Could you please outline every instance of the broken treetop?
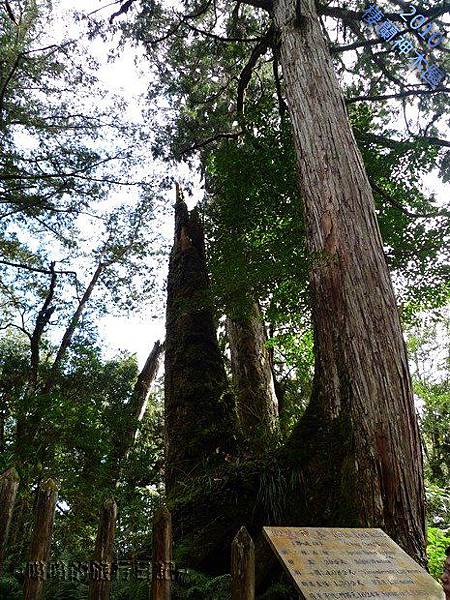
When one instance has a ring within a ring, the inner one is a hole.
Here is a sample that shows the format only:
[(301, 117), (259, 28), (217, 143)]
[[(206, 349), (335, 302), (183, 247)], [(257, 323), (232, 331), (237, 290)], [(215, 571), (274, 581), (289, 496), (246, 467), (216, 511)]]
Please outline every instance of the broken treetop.
[(279, 527), (264, 527), (264, 534), (305, 600), (344, 600), (348, 599), (401, 600), (443, 600), (444, 596), (441, 586), (411, 558), (385, 533), (380, 529), (291, 528)]

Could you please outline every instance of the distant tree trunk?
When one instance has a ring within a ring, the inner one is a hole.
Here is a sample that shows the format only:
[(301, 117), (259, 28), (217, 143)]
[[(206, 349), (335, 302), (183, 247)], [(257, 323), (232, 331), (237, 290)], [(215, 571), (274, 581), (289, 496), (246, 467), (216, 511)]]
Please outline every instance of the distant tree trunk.
[(418, 562), (425, 564), (424, 541), (425, 518), (422, 455), (405, 348), (398, 311), (380, 236), (371, 188), (349, 122), (342, 94), (338, 84), (313, 0), (274, 0), (274, 17), (278, 35), (283, 73), (298, 159), (301, 195), (304, 200), (308, 247), (312, 257), (311, 286), (316, 362), (313, 395), (305, 416), (294, 433), (287, 451), (293, 460), (299, 460), (305, 483), (303, 514), (298, 513), (301, 502), (294, 498), (291, 516), (297, 514), (299, 521), (335, 525), (382, 527)]
[(172, 494), (176, 485), (204, 472), (207, 466), (223, 459), (234, 447), (235, 411), (232, 395), (227, 392), (227, 379), (216, 335), (206, 266), (203, 228), (196, 209), (189, 213), (180, 191), (177, 187), (177, 199), (175, 207), (175, 237), (169, 264), (166, 331), (165, 372), (166, 479), (167, 492)]
[(50, 265), (51, 281), (44, 302), (37, 316), (35, 326), (30, 341), (30, 354), (29, 393), (30, 397), (35, 393), (38, 381), (38, 372), (40, 360), (40, 353), (41, 339), (45, 329), (46, 328), (55, 309), (51, 304), (54, 296), (57, 279), (57, 275), (54, 269), (55, 264), (53, 261)]
[[(33, 439), (37, 428), (40, 415), (35, 412), (30, 415), (26, 414), (30, 408), (33, 410), (35, 406), (35, 395), (38, 388), (38, 382), (40, 359), (41, 340), (45, 330), (50, 320), (55, 308), (52, 304), (55, 292), (57, 280), (57, 274), (54, 269), (56, 263), (52, 262), (49, 269), (51, 276), (49, 286), (43, 303), (37, 315), (33, 332), (30, 338), (30, 366), (28, 376), (28, 384), (26, 392), (27, 395), (26, 410), (19, 412), (16, 425), (16, 453), (19, 462), (22, 468), (29, 462), (29, 454), (30, 450), (33, 446)], [(22, 485), (27, 488), (27, 477), (22, 474)]]
[(11, 468), (2, 475), (0, 477), (0, 579), (3, 571), (3, 564), (6, 553), (8, 535), (12, 517), (17, 492), (19, 485), (19, 478), (17, 472), (14, 468)]
[(105, 502), (102, 510), (98, 527), (96, 541), (93, 564), (94, 570), (98, 570), (97, 574), (91, 573), (91, 580), (89, 584), (89, 600), (109, 600), (111, 591), (111, 581), (114, 544), (117, 516), (117, 505), (113, 499), (110, 499)]
[(54, 361), (51, 368), (50, 373), (43, 388), (43, 393), (49, 393), (55, 384), (55, 379), (64, 357), (70, 345), (77, 326), (89, 300), (100, 277), (106, 266), (104, 263), (100, 262), (97, 267), (79, 302), (77, 307), (65, 331)]
[(149, 355), (144, 366), (137, 379), (129, 405), (125, 408), (126, 412), (126, 420), (122, 436), (115, 442), (115, 446), (111, 460), (111, 476), (114, 488), (118, 481), (123, 462), (125, 460), (133, 445), (138, 431), (139, 425), (145, 414), (151, 387), (157, 374), (164, 347), (158, 340)]
[(241, 318), (227, 318), (226, 327), (231, 355), (231, 367), (234, 384), (237, 396), (237, 409), (244, 436), (246, 440), (261, 441), (278, 429), (278, 408), (271, 368), (269, 352), (266, 345), (267, 336), (259, 305), (253, 302), (250, 314)]
[(46, 564), (49, 558), (52, 536), (54, 516), (57, 497), (57, 487), (54, 481), (50, 479), (41, 485), (39, 490), (35, 512), (35, 521), (33, 530), (29, 555), (29, 562), (24, 583), (24, 591), (23, 596), (24, 600), (41, 600), (43, 593), (44, 579), (46, 571)]
[[(45, 449), (42, 454), (34, 453), (31, 460), (29, 454), (29, 449), (34, 447), (34, 443), (39, 433), (43, 418), (42, 411), (36, 409), (36, 393), (49, 394), (52, 390), (56, 382), (56, 376), (62, 361), (72, 340), (73, 335), (101, 274), (106, 264), (100, 263), (93, 275), (65, 331), (60, 345), (46, 381), (39, 385), (38, 379), (40, 362), (40, 351), (42, 336), (55, 309), (51, 304), (53, 300), (57, 281), (57, 274), (54, 269), (55, 262), (50, 265), (51, 280), (46, 297), (37, 317), (35, 327), (30, 342), (31, 355), (28, 392), (29, 402), (27, 408), (31, 409), (31, 414), (23, 414), (18, 416), (16, 431), (16, 452), (22, 467), (27, 463), (32, 472), (34, 467), (32, 460), (45, 462)], [(29, 487), (28, 476), (23, 476), (23, 487)], [(45, 444), (41, 445), (46, 448)]]

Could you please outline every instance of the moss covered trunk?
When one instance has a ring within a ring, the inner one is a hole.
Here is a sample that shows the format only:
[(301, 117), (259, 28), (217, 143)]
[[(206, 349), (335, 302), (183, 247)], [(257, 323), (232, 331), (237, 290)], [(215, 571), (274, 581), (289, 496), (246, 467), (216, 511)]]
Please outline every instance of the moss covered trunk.
[(176, 489), (181, 490), (185, 484), (209, 470), (213, 465), (221, 463), (234, 448), (236, 423), (233, 397), (228, 391), (228, 384), (221, 354), (217, 340), (206, 265), (203, 228), (196, 209), (189, 213), (178, 188), (175, 209), (175, 236), (170, 258), (167, 291), (166, 346), (165, 359), (165, 424), (166, 446), (166, 486), (169, 497), (173, 496)]

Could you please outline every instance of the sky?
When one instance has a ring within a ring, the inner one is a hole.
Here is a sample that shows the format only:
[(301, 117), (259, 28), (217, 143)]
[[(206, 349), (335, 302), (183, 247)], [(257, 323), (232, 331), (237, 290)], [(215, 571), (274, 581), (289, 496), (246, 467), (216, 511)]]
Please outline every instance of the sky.
[[(113, 60), (108, 60), (108, 54), (116, 41), (97, 39), (85, 43), (87, 50), (98, 62), (100, 67), (96, 74), (108, 92), (118, 95), (126, 101), (127, 117), (135, 121), (142, 120), (142, 98), (152, 81), (151, 72), (141, 49), (128, 46)], [(155, 305), (147, 305), (129, 315), (108, 315), (99, 318), (96, 322), (100, 336), (103, 341), (102, 347), (105, 357), (111, 358), (123, 350), (137, 355), (140, 366), (143, 365), (156, 340), (163, 340), (165, 336), (164, 307), (160, 301)], [(105, 21), (118, 8), (117, 4), (110, 7), (108, 0), (94, 3), (90, 0), (59, 0), (55, 26), (48, 34), (48, 43), (76, 38), (84, 35), (83, 24), (74, 22), (72, 15), (75, 10), (86, 14), (101, 7), (107, 7), (96, 14), (96, 18), (104, 15)], [(192, 208), (202, 196), (201, 185), (197, 172), (191, 172), (186, 164), (179, 164), (174, 173), (176, 180), (193, 182), (193, 195), (187, 199), (188, 208)], [(158, 218), (155, 226), (163, 237), (166, 246), (171, 242), (173, 235), (173, 212), (165, 209), (165, 216)], [(142, 166), (142, 172), (160, 171), (160, 166), (153, 162), (148, 155)], [(120, 201), (121, 193), (120, 189), (111, 193), (107, 201), (110, 206)], [(158, 286), (164, 288), (167, 269), (158, 271)], [(175, 204), (175, 190), (165, 195), (166, 207)], [(155, 319), (155, 312), (159, 315)]]
[[(109, 92), (119, 94), (126, 102), (128, 116), (134, 120), (142, 119), (142, 96), (151, 82), (151, 70), (140, 49), (126, 46), (116, 59), (108, 61), (108, 54), (115, 41), (96, 39), (85, 43), (87, 51), (98, 60), (100, 66), (97, 75)], [(143, 306), (141, 310), (128, 315), (101, 317), (97, 322), (99, 332), (104, 341), (103, 347), (106, 357), (112, 357), (122, 350), (136, 354), (142, 366), (155, 341), (164, 339), (164, 306), (160, 303), (156, 306)], [(49, 43), (82, 35), (82, 25), (75, 23), (71, 16), (74, 10), (87, 13), (109, 4), (108, 0), (101, 2), (92, 2), (92, 0), (59, 0), (58, 16), (52, 29), (48, 34)], [(179, 165), (174, 174), (179, 181), (188, 180), (194, 183), (194, 193), (187, 203), (192, 207), (202, 196), (201, 184), (197, 173), (189, 171), (187, 165)], [(424, 185), (428, 193), (435, 193), (439, 204), (450, 193), (449, 185), (445, 186), (440, 182), (435, 173), (430, 173), (424, 179)], [(167, 210), (164, 217), (160, 218), (155, 225), (161, 233), (167, 245), (173, 237), (173, 213)], [(117, 3), (96, 14), (96, 16), (104, 15), (105, 21), (117, 8)], [(157, 168), (149, 156), (142, 165), (143, 171)], [(166, 206), (173, 206), (175, 194), (173, 190), (165, 196)], [(158, 274), (159, 285), (163, 288), (167, 270), (163, 269)], [(117, 201), (113, 194), (107, 201), (112, 204)]]

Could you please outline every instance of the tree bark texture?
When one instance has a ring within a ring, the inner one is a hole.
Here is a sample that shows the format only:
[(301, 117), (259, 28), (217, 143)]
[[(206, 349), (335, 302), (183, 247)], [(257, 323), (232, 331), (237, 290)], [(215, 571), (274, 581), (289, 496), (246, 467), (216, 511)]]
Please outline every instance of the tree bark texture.
[(337, 81), (313, 0), (302, 0), (300, 22), (294, 0), (275, 0), (274, 18), (280, 45), (280, 54), (298, 161), (300, 190), (304, 202), (308, 246), (312, 258), (311, 285), (316, 361), (314, 389), (310, 405), (290, 444), (293, 457), (300, 457), (304, 465), (305, 489), (304, 501), (309, 511), (309, 520), (317, 524), (381, 527), (418, 562), (425, 564), (424, 541), (425, 518), (422, 455), (405, 348), (398, 312), (377, 222), (371, 188), (348, 119), (342, 94)]
[(169, 264), (166, 330), (165, 373), (166, 478), (166, 485), (169, 496), (173, 493), (175, 486), (203, 473), (205, 469), (221, 460), (233, 449), (236, 424), (234, 399), (227, 389), (227, 379), (216, 335), (206, 265), (203, 228), (197, 210), (189, 212), (178, 188), (175, 209), (175, 237)]
[(14, 506), (18, 488), (19, 486), (19, 477), (15, 469), (11, 468), (4, 473), (0, 478), (0, 578), (3, 570), (3, 563), (6, 555), (8, 535), (13, 513)]
[(58, 494), (56, 485), (53, 480), (49, 479), (41, 485), (38, 494), (35, 512), (35, 521), (33, 530), (29, 555), (29, 563), (24, 583), (24, 587), (23, 596), (24, 600), (41, 600), (43, 594), (43, 590), (46, 571), (46, 564), (49, 559), (53, 527), (55, 508)]
[(260, 308), (257, 303), (253, 303), (250, 315), (237, 319), (228, 317), (226, 324), (228, 339), (230, 346), (232, 376), (237, 398), (237, 407), (241, 428), (247, 440), (262, 440), (277, 430), (278, 420), (278, 404), (274, 386), (269, 352), (266, 345), (267, 336)]
[(117, 505), (113, 499), (109, 499), (104, 503), (97, 532), (93, 566), (95, 573), (91, 573), (91, 580), (89, 584), (89, 600), (109, 600), (111, 591), (111, 582), (112, 566), (117, 515)]

